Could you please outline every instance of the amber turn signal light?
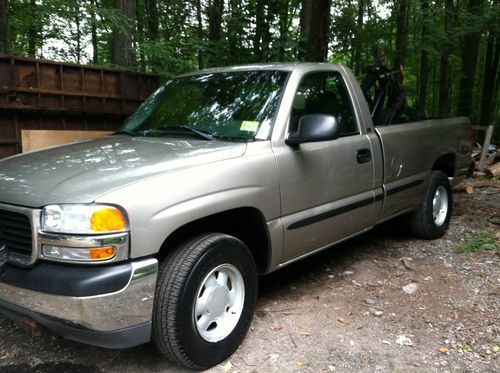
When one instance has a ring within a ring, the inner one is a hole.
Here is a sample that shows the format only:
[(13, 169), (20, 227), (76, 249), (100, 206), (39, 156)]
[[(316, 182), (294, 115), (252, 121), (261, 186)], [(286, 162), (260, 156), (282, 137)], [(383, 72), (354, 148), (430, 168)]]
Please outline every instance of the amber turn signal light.
[(94, 248), (88, 250), (89, 259), (94, 260), (108, 260), (113, 258), (116, 254), (116, 248), (113, 246), (108, 246), (110, 247)]
[(118, 209), (110, 207), (105, 208), (94, 211), (91, 217), (91, 227), (92, 231), (99, 232), (117, 231), (121, 231), (126, 229), (126, 223), (125, 219), (122, 214)]

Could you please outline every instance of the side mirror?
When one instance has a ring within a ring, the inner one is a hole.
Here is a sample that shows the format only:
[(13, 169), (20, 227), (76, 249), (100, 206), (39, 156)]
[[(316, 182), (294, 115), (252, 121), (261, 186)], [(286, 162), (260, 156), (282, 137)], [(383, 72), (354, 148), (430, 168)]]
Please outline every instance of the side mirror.
[(305, 115), (300, 118), (297, 131), (289, 133), (284, 142), (288, 145), (295, 145), (308, 142), (315, 142), (331, 140), (335, 139), (339, 137), (339, 127), (335, 117), (331, 115), (321, 114), (312, 114), (310, 115)]

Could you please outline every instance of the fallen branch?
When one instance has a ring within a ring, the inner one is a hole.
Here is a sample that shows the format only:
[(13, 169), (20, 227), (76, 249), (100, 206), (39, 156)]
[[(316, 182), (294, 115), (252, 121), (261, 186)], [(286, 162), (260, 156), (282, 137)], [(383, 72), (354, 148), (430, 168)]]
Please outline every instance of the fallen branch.
[(335, 288), (328, 284), (316, 279), (312, 277), (310, 277), (310, 281), (311, 279), (312, 281), (325, 286), (333, 290), (335, 290)]
[(297, 346), (288, 327), (287, 325), (286, 327), (287, 331), (290, 338), (295, 348), (297, 348)]

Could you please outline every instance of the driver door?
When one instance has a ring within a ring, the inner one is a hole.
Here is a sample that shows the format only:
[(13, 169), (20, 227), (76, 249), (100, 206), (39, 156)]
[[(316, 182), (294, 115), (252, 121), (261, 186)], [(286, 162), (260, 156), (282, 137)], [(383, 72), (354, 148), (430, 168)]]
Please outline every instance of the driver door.
[[(295, 146), (283, 146), (275, 151), (277, 162), (281, 193), (282, 219), (284, 230), (284, 252), (282, 264), (321, 248), (356, 233), (373, 224), (374, 220), (374, 196), (373, 192), (374, 172), (370, 139), (361, 130), (353, 109), (344, 80), (340, 73), (335, 71), (310, 72), (302, 78), (295, 96), (287, 132), (296, 130), (301, 116), (311, 114), (326, 114), (335, 116), (340, 128), (340, 137), (334, 140), (305, 143)], [(361, 152), (365, 157), (360, 157)]]

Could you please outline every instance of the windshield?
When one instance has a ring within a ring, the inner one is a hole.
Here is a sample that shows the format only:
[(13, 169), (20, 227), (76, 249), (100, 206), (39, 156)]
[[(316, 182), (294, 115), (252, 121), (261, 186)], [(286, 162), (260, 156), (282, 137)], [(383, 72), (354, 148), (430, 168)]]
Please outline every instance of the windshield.
[(208, 73), (173, 79), (152, 94), (126, 122), (119, 132), (137, 136), (192, 136), (203, 139), (225, 139), (244, 140), (267, 137), (268, 132), (288, 73), (283, 71), (241, 71), (237, 72)]

